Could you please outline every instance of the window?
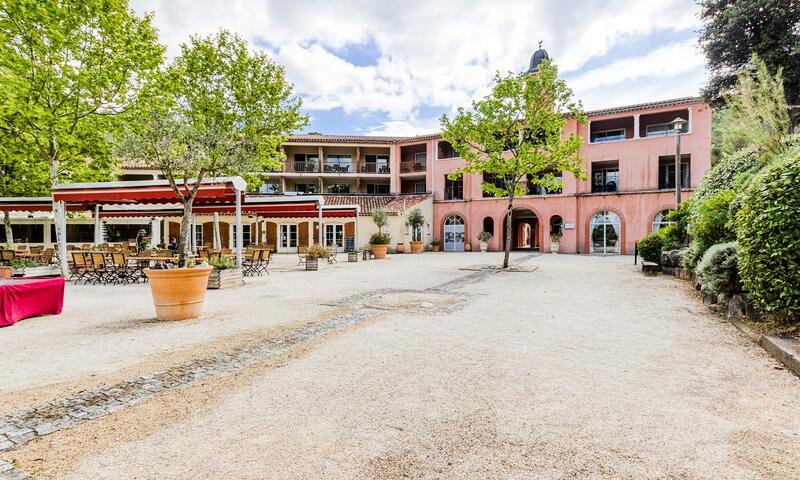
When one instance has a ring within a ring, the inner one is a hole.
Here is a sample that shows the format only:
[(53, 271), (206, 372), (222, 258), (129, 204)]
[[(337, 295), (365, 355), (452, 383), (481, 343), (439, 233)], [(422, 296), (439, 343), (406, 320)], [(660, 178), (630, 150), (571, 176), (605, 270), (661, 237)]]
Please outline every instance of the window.
[(363, 173), (389, 173), (389, 155), (365, 155), (365, 164), (363, 169)]
[[(675, 189), (675, 160), (674, 156), (659, 157), (659, 170), (658, 189)], [(690, 160), (688, 155), (683, 155), (681, 159), (681, 188), (688, 188), (690, 184)]]
[(325, 243), (327, 246), (331, 246), (344, 247), (344, 226), (340, 224), (325, 224)]
[[(646, 126), (646, 137), (659, 137), (663, 136), (674, 135), (674, 128), (672, 123), (662, 123), (660, 124), (654, 124)], [(686, 121), (681, 128), (681, 132), (684, 133), (688, 132), (689, 125)]]
[(259, 190), (259, 193), (268, 194), (279, 194), (280, 192), (280, 185), (276, 183), (264, 183)]
[[(44, 224), (12, 224), (13, 243), (44, 243)], [(4, 242), (9, 242), (5, 237), (5, 228), (0, 227), (0, 238)], [(55, 242), (55, 234), (52, 235), (52, 241)], [(93, 229), (92, 231), (92, 240), (93, 242)]]
[(668, 221), (666, 218), (671, 210), (667, 210), (663, 210), (656, 214), (653, 221), (652, 226), (652, 232), (657, 232), (661, 229), (669, 225), (677, 223), (673, 221)]
[(308, 194), (315, 194), (319, 192), (319, 186), (316, 184), (295, 184), (295, 191), (299, 193)]
[(439, 141), (437, 144), (437, 158), (441, 159), (445, 159), (454, 158), (458, 156), (450, 143), (446, 141)]
[(493, 236), (494, 236), (494, 219), (491, 217), (485, 217), (483, 220), (483, 231), (487, 232)]
[[(483, 182), (494, 186), (507, 192), (507, 181), (509, 182), (512, 180), (509, 178), (503, 179), (502, 177), (498, 177), (494, 174), (484, 173), (483, 178)], [(495, 196), (493, 193), (487, 192), (484, 188), (483, 195), (484, 198), (491, 198)], [(504, 194), (503, 197), (508, 196)]]
[(426, 193), (426, 183), (424, 182), (415, 182), (414, 185), (414, 193)]
[(601, 163), (592, 166), (592, 193), (609, 192), (615, 192), (619, 191), (619, 182), (620, 178), (619, 173), (618, 162)]
[(417, 165), (424, 165), (426, 162), (426, 152), (415, 152), (414, 155), (414, 160)]
[[(250, 224), (243, 224), (242, 227), (243, 247), (247, 247), (250, 243)], [(232, 242), (233, 248), (237, 248), (236, 242), (237, 234), (236, 226), (237, 225), (233, 224), (233, 237)], [(202, 238), (202, 228), (200, 230), (201, 240)], [(198, 243), (198, 245), (202, 245), (202, 243)], [(202, 227), (202, 225), (197, 226)]]
[(563, 235), (563, 220), (561, 216), (557, 215), (553, 215), (550, 219), (550, 235), (555, 235), (559, 236)]
[(296, 153), (294, 156), (294, 171), (299, 172), (318, 172), (319, 160), (319, 155), (316, 153)]
[(390, 184), (366, 184), (366, 194), (389, 194), (390, 188)]
[(626, 137), (626, 128), (622, 128), (618, 129), (614, 129), (601, 131), (591, 132), (591, 143), (600, 143), (612, 141), (624, 140)]
[(203, 240), (204, 242), (203, 233), (203, 225), (201, 224), (195, 224), (195, 245), (200, 246), (204, 245)]
[(339, 154), (328, 154), (324, 169), (325, 172), (334, 173), (351, 173), (352, 158), (351, 155)]
[(350, 184), (333, 184), (328, 186), (328, 193), (343, 194), (350, 194)]
[[(94, 224), (66, 224), (66, 241), (70, 243), (94, 243)], [(56, 243), (56, 238), (55, 225), (50, 226), (51, 237), (51, 242)], [(0, 241), (5, 241), (5, 233), (4, 229), (0, 228)]]
[[(563, 187), (549, 189), (546, 187), (535, 184), (532, 181), (534, 175), (528, 174), (527, 177), (528, 192), (527, 193), (528, 195), (559, 194), (563, 193)], [(562, 172), (556, 172), (552, 174), (560, 184), (562, 181)]]
[[(144, 230), (147, 236), (150, 236), (151, 224), (147, 223), (143, 224), (123, 224), (105, 223), (105, 241), (110, 243), (135, 241), (137, 235), (140, 230)], [(151, 239), (151, 244), (159, 244), (158, 239)]]
[(463, 199), (463, 176), (459, 176), (459, 178), (455, 180), (451, 180), (445, 175), (445, 200), (459, 200)]

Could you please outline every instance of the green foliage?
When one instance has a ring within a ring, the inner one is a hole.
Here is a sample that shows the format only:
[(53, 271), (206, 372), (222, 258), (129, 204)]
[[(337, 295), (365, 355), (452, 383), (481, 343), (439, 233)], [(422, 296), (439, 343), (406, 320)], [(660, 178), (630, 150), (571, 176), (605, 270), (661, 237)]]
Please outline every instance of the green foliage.
[[(66, 2), (27, 0), (0, 0), (0, 56), (3, 60), (0, 70), (0, 135), (20, 144), (19, 151), (32, 161), (31, 168), (43, 169), (50, 186), (65, 181), (90, 181), (111, 177), (115, 168), (106, 134), (117, 128), (118, 116), (136, 104), (143, 83), (152, 77), (162, 62), (164, 48), (160, 45), (149, 15), (140, 18), (130, 9), (126, 0), (77, 0)], [(40, 172), (32, 186), (39, 191)]]
[(391, 241), (391, 237), (389, 233), (377, 232), (371, 235), (369, 243), (372, 245), (389, 245)]
[(788, 108), (783, 89), (782, 68), (778, 67), (773, 77), (765, 63), (757, 57), (753, 56), (752, 67), (742, 71), (739, 75), (735, 88), (725, 94), (725, 109), (720, 111), (715, 126), (720, 143), (719, 147), (722, 154), (732, 154), (740, 150), (757, 148), (764, 151), (765, 155), (779, 155), (787, 149), (786, 141), (791, 125)]
[(481, 230), (477, 235), (477, 239), (482, 242), (485, 242), (492, 238), (492, 234), (488, 232)]
[(700, 5), (700, 18), (703, 24), (700, 37), (700, 44), (705, 53), (710, 74), (709, 82), (704, 92), (709, 101), (721, 100), (721, 92), (733, 86), (738, 72), (749, 64), (753, 53), (759, 55), (772, 70), (782, 66), (785, 73), (783, 84), (789, 103), (798, 105), (800, 96), (800, 56), (797, 49), (800, 44), (800, 31), (796, 28), (800, 21), (800, 8), (795, 0), (701, 0)]
[(10, 262), (10, 266), (14, 269), (32, 268), (41, 266), (41, 263), (33, 259), (23, 258), (16, 258)]
[(405, 225), (412, 228), (412, 237), (413, 241), (421, 241), (422, 229), (426, 222), (426, 220), (423, 214), (421, 209), (418, 207), (414, 207), (409, 213), (406, 218)]
[(678, 249), (683, 246), (683, 240), (680, 236), (678, 228), (676, 224), (672, 224), (660, 229), (656, 234), (661, 238), (662, 246), (662, 250), (666, 251)]
[[(443, 137), (460, 154), (466, 165), (449, 174), (449, 178), (454, 180), (465, 173), (494, 177), (503, 181), (482, 183), (483, 190), (497, 197), (508, 197), (509, 208), (513, 207), (513, 199), (525, 193), (523, 182), (530, 174), (531, 183), (550, 189), (561, 188), (562, 184), (554, 172), (569, 172), (579, 178), (584, 178), (579, 152), (582, 145), (581, 139), (573, 133), (564, 138), (565, 126), (570, 118), (584, 123), (586, 119), (579, 102), (574, 101), (572, 92), (563, 80), (559, 79), (557, 67), (548, 60), (540, 64), (538, 74), (497, 74), (490, 94), (481, 100), (473, 101), (471, 110), (460, 108), (452, 121), (445, 115), (441, 119)], [(507, 242), (503, 267), (507, 267), (511, 242)], [(510, 234), (511, 222), (507, 222), (506, 235)]]
[(236, 267), (234, 260), (230, 257), (221, 255), (216, 259), (209, 261), (209, 265), (218, 270), (223, 270), (232, 269)]
[(378, 228), (380, 233), (383, 229), (388, 223), (388, 219), (386, 211), (380, 208), (373, 211), (372, 217), (373, 221)]
[(689, 269), (695, 269), (703, 254), (707, 250), (708, 246), (701, 243), (696, 240), (692, 240), (687, 251), (683, 256), (682, 261), (682, 267)]
[(331, 252), (326, 246), (319, 244), (314, 244), (307, 248), (306, 257), (310, 259), (323, 259), (327, 258), (331, 256)]
[(757, 149), (751, 146), (732, 153), (728, 153), (721, 156), (718, 162), (706, 173), (693, 195), (693, 201), (696, 202), (704, 200), (721, 190), (733, 189), (737, 183), (737, 178), (741, 178), (742, 174), (746, 173), (748, 177), (762, 166)]
[(718, 294), (721, 293), (732, 294), (741, 291), (741, 281), (739, 277), (737, 266), (738, 256), (736, 242), (728, 242), (714, 245), (708, 248), (697, 265), (696, 271), (697, 277), (703, 290)]
[(800, 316), (800, 236), (800, 153), (792, 152), (768, 167), (752, 180), (746, 191), (741, 207), (735, 219), (740, 258), (739, 263), (742, 279), (754, 302), (760, 309), (786, 319)]
[(651, 233), (643, 237), (638, 241), (638, 252), (644, 261), (660, 263), (660, 259), (662, 248), (662, 238), (657, 232), (655, 233)]
[(681, 245), (685, 245), (688, 244), (688, 237), (689, 225), (693, 207), (693, 199), (688, 199), (690, 200), (683, 201), (676, 210), (671, 210), (664, 219), (670, 222), (674, 222), (674, 231), (670, 233), (676, 237)]
[(704, 200), (696, 203), (692, 213), (690, 232), (692, 238), (701, 244), (708, 246), (733, 240), (735, 236), (729, 216), (730, 205), (735, 195), (734, 190), (720, 190)]

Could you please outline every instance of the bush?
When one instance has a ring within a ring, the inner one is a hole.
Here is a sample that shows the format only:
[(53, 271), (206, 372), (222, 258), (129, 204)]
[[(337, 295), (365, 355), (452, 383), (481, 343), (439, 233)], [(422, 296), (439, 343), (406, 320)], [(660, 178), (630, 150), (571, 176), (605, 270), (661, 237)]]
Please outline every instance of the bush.
[(738, 272), (737, 264), (738, 258), (736, 241), (714, 245), (708, 248), (697, 265), (696, 274), (703, 290), (712, 292), (716, 294), (722, 293), (733, 294), (741, 291), (741, 283)]
[(691, 199), (682, 202), (676, 210), (671, 210), (665, 218), (667, 221), (674, 222), (675, 229), (673, 233), (678, 240), (680, 245), (684, 245), (688, 244), (688, 228), (693, 207), (693, 199)]
[(704, 200), (696, 202), (692, 213), (689, 231), (693, 239), (704, 245), (708, 246), (734, 240), (735, 236), (729, 216), (730, 204), (736, 194), (733, 189), (719, 191)]
[(754, 178), (745, 192), (741, 207), (736, 218), (736, 235), (739, 246), (739, 266), (744, 285), (750, 293), (755, 306), (765, 312), (776, 314), (779, 318), (788, 319), (800, 316), (800, 187), (800, 152), (790, 151)]
[(235, 263), (233, 259), (226, 256), (220, 255), (218, 259), (213, 260), (209, 262), (209, 265), (213, 267), (214, 269), (223, 270), (235, 268)]
[(492, 234), (488, 232), (481, 230), (477, 235), (477, 239), (482, 242), (486, 242), (490, 239), (492, 238)]
[(674, 224), (672, 224), (658, 230), (657, 234), (661, 239), (662, 244), (660, 248), (664, 251), (679, 249), (683, 246), (682, 238), (680, 238), (678, 227)]
[(720, 159), (706, 174), (701, 181), (692, 198), (699, 202), (705, 200), (720, 191), (725, 190), (734, 189), (737, 181), (737, 177), (741, 176), (743, 172), (750, 172), (749, 177), (753, 171), (758, 169), (761, 165), (758, 152), (752, 148), (746, 148), (731, 154), (725, 154)]
[(683, 254), (682, 265), (683, 267), (689, 269), (695, 269), (697, 265), (704, 253), (708, 247), (694, 239), (690, 244), (688, 249), (684, 255)]
[(370, 235), (370, 245), (389, 245), (391, 241), (391, 236), (387, 233), (377, 232)]
[(646, 261), (660, 263), (660, 259), (662, 248), (662, 237), (657, 233), (651, 233), (642, 238), (638, 243), (638, 251), (643, 260)]
[(327, 258), (331, 256), (331, 252), (326, 246), (319, 244), (314, 244), (309, 246), (306, 252), (306, 259), (322, 259)]

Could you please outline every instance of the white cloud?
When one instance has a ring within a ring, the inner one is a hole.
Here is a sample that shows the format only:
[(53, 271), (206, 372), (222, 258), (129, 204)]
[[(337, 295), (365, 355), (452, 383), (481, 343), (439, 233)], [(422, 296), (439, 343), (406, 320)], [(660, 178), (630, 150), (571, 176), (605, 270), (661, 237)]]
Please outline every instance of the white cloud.
[[(672, 67), (696, 81), (695, 69), (701, 68), (695, 54), (681, 62), (676, 46), (659, 48), (647, 55), (623, 59), (584, 73), (581, 69), (590, 59), (608, 54), (628, 40), (658, 32), (683, 31), (697, 27), (696, 6), (685, 0), (664, 0), (657, 2), (607, 0), (601, 7), (591, 0), (575, 0), (567, 6), (559, 1), (537, 2), (526, 0), (489, 1), (466, 3), (458, 0), (389, 2), (308, 0), (300, 2), (257, 0), (132, 0), (136, 11), (153, 11), (162, 42), (166, 43), (172, 56), (191, 33), (208, 34), (223, 28), (235, 31), (255, 45), (265, 45), (277, 61), (286, 66), (287, 74), (308, 108), (321, 109), (343, 108), (346, 112), (383, 113), (390, 119), (373, 130), (394, 133), (413, 129), (424, 130), (432, 125), (432, 119), (419, 118), (419, 109), (427, 106), (449, 111), (467, 104), (488, 86), (495, 71), (522, 71), (540, 39), (563, 73), (573, 77), (575, 90), (590, 109), (609, 98), (630, 104), (620, 85), (627, 85), (630, 91), (647, 91), (637, 85), (644, 79), (656, 84), (675, 75)], [(356, 66), (330, 52), (352, 44), (362, 44), (371, 39), (381, 52), (376, 66)], [(668, 90), (684, 95), (696, 93), (698, 84)], [(617, 93), (611, 96), (598, 93), (600, 85)]]

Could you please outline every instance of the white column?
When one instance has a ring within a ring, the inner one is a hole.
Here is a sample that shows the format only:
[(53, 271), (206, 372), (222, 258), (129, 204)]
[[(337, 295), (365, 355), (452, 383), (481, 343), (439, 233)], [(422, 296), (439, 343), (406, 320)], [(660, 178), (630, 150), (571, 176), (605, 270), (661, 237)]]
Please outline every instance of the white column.
[(591, 121), (590, 119), (587, 123), (587, 135), (586, 140), (587, 144), (590, 144), (591, 142)]
[(319, 241), (320, 245), (325, 245), (325, 241), (323, 221), (322, 202), (317, 202), (318, 211)]
[(102, 243), (102, 233), (100, 223), (100, 219), (99, 214), (100, 206), (95, 204), (94, 215), (94, 244), (97, 245)]
[(235, 240), (236, 244), (236, 262), (237, 268), (242, 268), (243, 259), (242, 258), (242, 249), (243, 237), (241, 213), (241, 193), (237, 189), (236, 194), (236, 230), (235, 234), (236, 238)]
[(154, 217), (151, 221), (151, 241), (157, 244), (162, 242), (159, 241), (161, 236), (160, 231), (160, 218)]
[(214, 250), (219, 250), (222, 248), (221, 243), (221, 236), (219, 222), (219, 213), (214, 211), (213, 216), (213, 238), (212, 242)]
[(64, 201), (60, 201), (56, 203), (56, 211), (54, 211), (54, 220), (56, 224), (59, 259), (62, 273), (66, 278), (68, 275), (68, 269), (66, 243), (66, 205)]
[(640, 129), (640, 114), (635, 114), (634, 117), (634, 132), (633, 139), (639, 139), (640, 137), (640, 133), (639, 135)]
[(691, 133), (693, 129), (692, 116), (692, 108), (688, 106), (688, 128), (686, 134)]

